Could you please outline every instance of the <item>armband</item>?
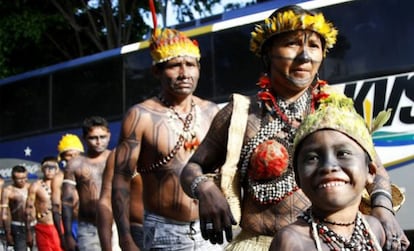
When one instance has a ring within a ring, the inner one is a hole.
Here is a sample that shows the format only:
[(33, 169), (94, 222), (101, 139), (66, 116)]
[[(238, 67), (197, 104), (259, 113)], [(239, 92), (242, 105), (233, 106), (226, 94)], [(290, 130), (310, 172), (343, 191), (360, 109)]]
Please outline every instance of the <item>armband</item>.
[(75, 181), (67, 179), (64, 179), (62, 183), (66, 184), (70, 184), (71, 185), (76, 186), (77, 183)]
[(371, 199), (371, 204), (374, 204), (375, 200), (375, 198), (381, 195), (385, 197), (392, 203), (393, 203), (392, 197), (390, 193), (386, 190), (382, 189), (379, 189), (372, 191), (370, 195)]
[(203, 175), (196, 177), (192, 182), (190, 188), (192, 197), (198, 199), (198, 191), (197, 191), (199, 184), (207, 181), (208, 179), (208, 177), (204, 175)]
[(2, 204), (1, 203), (0, 208), (7, 208), (10, 206), (7, 204)]

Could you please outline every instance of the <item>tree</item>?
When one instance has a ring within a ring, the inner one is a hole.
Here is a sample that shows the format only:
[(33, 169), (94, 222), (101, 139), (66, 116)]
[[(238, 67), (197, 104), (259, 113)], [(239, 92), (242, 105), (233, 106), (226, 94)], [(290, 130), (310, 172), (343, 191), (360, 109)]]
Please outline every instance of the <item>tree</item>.
[[(57, 14), (54, 7), (46, 4), (42, 4), (41, 1), (4, 1), (0, 1), (0, 23), (2, 24), (0, 27), (0, 77), (7, 76), (31, 69), (37, 64), (42, 67), (44, 61), (56, 62), (55, 56), (58, 56), (52, 52), (57, 47), (53, 44), (56, 40), (52, 39), (52, 32), (54, 37), (60, 36), (62, 32), (65, 34), (69, 27), (65, 25), (65, 21)], [(58, 58), (62, 58), (59, 54)]]
[(83, 43), (88, 42), (94, 47), (97, 52), (119, 47), (130, 42), (140, 40), (145, 33), (150, 29), (145, 23), (138, 11), (140, 9), (148, 9), (148, 2), (137, 0), (119, 0), (115, 6), (110, 0), (88, 1), (51, 0), (52, 3), (62, 15), (71, 27), (76, 38), (77, 46), (79, 52), (78, 56), (82, 56), (86, 53), (83, 50)]
[[(149, 15), (149, 4), (147, 0), (20, 0), (12, 1), (0, 0), (0, 20), (1, 24), (0, 29), (0, 78), (57, 63), (107, 50), (120, 47), (127, 44), (143, 40), (150, 31), (150, 26), (142, 19), (145, 13)], [(201, 17), (207, 16), (212, 13), (212, 8), (221, 2), (219, 0), (170, 0), (179, 21), (191, 20), (195, 18), (194, 11)], [(156, 4), (158, 13), (162, 13), (163, 19), (166, 19), (167, 0), (154, 0)], [(227, 8), (237, 8), (237, 5), (231, 5)]]

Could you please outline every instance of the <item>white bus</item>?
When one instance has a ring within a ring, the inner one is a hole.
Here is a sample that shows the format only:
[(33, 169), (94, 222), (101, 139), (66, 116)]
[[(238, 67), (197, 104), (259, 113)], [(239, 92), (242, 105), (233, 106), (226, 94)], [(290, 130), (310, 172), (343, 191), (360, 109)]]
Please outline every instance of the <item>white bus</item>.
[[(355, 100), (356, 108), (366, 119), (368, 123), (382, 110), (392, 108), (392, 117), (382, 129), (374, 134), (375, 145), (393, 181), (405, 190), (406, 202), (397, 215), (401, 225), (406, 230), (413, 244), (414, 216), (414, 183), (411, 178), (414, 173), (414, 22), (412, 15), (414, 0), (361, 0), (353, 1), (339, 0), (296, 1), (274, 0), (180, 25), (174, 28), (182, 30), (199, 42), (202, 54), (200, 84), (195, 94), (219, 103), (225, 102), (231, 93), (254, 94), (257, 90), (256, 83), (261, 71), (260, 61), (249, 51), (250, 33), (256, 23), (262, 20), (279, 7), (289, 4), (298, 4), (311, 9), (320, 9), (339, 30), (339, 37), (334, 49), (330, 51), (320, 71), (320, 77), (343, 87), (344, 92)], [(39, 171), (39, 161), (46, 155), (57, 154), (56, 146), (61, 136), (68, 132), (80, 135), (80, 124), (86, 116), (101, 115), (110, 121), (113, 138), (109, 147), (115, 146), (122, 116), (128, 107), (156, 93), (159, 84), (151, 77), (151, 60), (148, 49), (148, 41), (142, 41), (119, 48), (40, 69), (0, 80), (0, 174), (8, 179), (12, 165), (24, 163), (29, 169), (32, 178), (36, 178)]]

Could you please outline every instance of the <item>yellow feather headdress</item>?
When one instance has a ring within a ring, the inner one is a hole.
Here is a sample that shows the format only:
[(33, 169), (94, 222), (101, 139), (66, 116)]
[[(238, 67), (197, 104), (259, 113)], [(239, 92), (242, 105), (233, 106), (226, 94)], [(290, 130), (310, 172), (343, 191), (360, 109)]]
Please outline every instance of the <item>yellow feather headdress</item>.
[(156, 64), (164, 62), (176, 57), (183, 56), (195, 57), (198, 61), (200, 58), (200, 52), (199, 47), (197, 41), (189, 39), (185, 34), (175, 29), (163, 28), (162, 29), (157, 27), (157, 22), (155, 10), (155, 6), (153, 0), (149, 1), (154, 27), (154, 29), (151, 37), (150, 46), (150, 50), (153, 61), (153, 64)]
[(333, 24), (325, 20), (323, 14), (319, 13), (314, 15), (306, 14), (296, 14), (291, 10), (287, 10), (276, 15), (265, 19), (264, 23), (256, 25), (253, 32), (251, 32), (250, 50), (260, 57), (262, 52), (262, 46), (267, 40), (275, 35), (286, 32), (300, 30), (310, 30), (315, 32), (322, 36), (325, 41), (325, 48), (324, 55), (326, 55), (327, 49), (332, 48), (335, 43), (338, 32), (334, 27)]
[(176, 57), (183, 56), (195, 57), (198, 61), (200, 58), (200, 52), (198, 44), (195, 40), (191, 40), (183, 33), (177, 30), (165, 28), (164, 29), (156, 28), (153, 33), (151, 40), (150, 48), (151, 54), (153, 60), (153, 64), (156, 64), (164, 62)]

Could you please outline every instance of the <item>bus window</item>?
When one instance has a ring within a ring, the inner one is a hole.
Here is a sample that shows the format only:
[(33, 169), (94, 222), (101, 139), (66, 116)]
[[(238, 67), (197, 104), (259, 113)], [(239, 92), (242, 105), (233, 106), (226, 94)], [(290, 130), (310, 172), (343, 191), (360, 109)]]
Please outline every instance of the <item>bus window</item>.
[(47, 77), (36, 77), (38, 78), (33, 78), (22, 80), (11, 85), (5, 85), (0, 87), (0, 116), (1, 120), (0, 127), (0, 137), (11, 135), (23, 135), (26, 133), (41, 130), (47, 130), (49, 127), (49, 108), (48, 103), (49, 89), (44, 87), (49, 85)]
[(382, 71), (382, 74), (400, 72), (405, 71), (414, 66), (414, 42), (414, 35), (412, 31), (412, 24), (411, 11), (414, 7), (414, 1), (372, 0), (367, 0), (363, 1), (355, 1), (344, 3), (339, 6), (333, 5), (323, 9), (325, 16), (335, 24), (339, 31), (338, 41), (332, 51), (328, 53), (328, 57), (324, 64), (324, 72), (323, 77), (331, 82), (339, 82), (346, 81), (350, 79), (372, 77)]
[(158, 81), (152, 76), (151, 68), (152, 64), (152, 60), (150, 54), (148, 50), (141, 50), (136, 52), (130, 53), (123, 56), (123, 60), (125, 75), (125, 96), (126, 102), (124, 110), (135, 104), (140, 102), (149, 97), (155, 94), (157, 94), (157, 90), (159, 85)]
[(220, 87), (217, 95), (228, 95), (236, 90), (238, 92), (245, 93), (253, 89), (257, 89), (255, 86), (262, 70), (260, 61), (249, 49), (250, 33), (252, 29), (252, 24), (222, 31), (214, 34), (214, 46), (215, 50), (214, 59), (216, 66), (216, 80)]
[(212, 47), (212, 42), (214, 35), (212, 34), (207, 34), (196, 37), (196, 41), (198, 42), (200, 48), (201, 56), (200, 65), (201, 63), (200, 76), (197, 88), (195, 94), (203, 98), (212, 100), (216, 95), (218, 86), (216, 79), (216, 70), (215, 72), (216, 63), (214, 60), (214, 47)]
[(122, 62), (120, 57), (99, 61), (82, 67), (70, 69), (66, 71), (58, 72), (53, 75), (53, 125), (56, 127), (62, 127), (81, 123), (85, 117), (96, 115), (102, 116), (108, 119), (115, 118), (119, 118), (119, 115), (123, 113), (122, 106)]

